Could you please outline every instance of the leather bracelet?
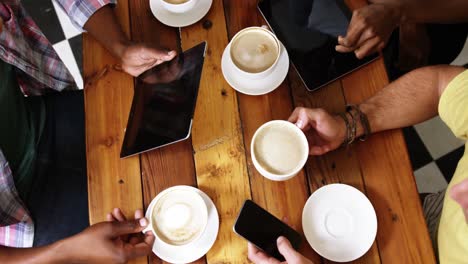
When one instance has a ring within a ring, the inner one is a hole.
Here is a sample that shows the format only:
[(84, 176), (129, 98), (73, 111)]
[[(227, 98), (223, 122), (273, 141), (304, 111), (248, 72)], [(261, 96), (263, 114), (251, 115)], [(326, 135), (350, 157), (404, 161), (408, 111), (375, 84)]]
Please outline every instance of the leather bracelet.
[(339, 146), (342, 147), (348, 145), (349, 145), (350, 135), (350, 125), (345, 113), (339, 113), (338, 115), (344, 120), (346, 127), (346, 133), (345, 138), (341, 145)]
[(345, 112), (351, 116), (352, 123), (350, 125), (350, 136), (349, 140), (348, 145), (352, 144), (355, 140), (356, 139), (357, 127), (357, 118), (352, 112), (352, 111)]
[(348, 112), (352, 112), (350, 111), (354, 110), (358, 113), (360, 121), (364, 131), (363, 130), (363, 135), (360, 137), (359, 138), (360, 141), (365, 141), (367, 138), (371, 133), (371, 129), (370, 124), (368, 120), (367, 115), (360, 110), (359, 105), (350, 104), (346, 106), (346, 111)]

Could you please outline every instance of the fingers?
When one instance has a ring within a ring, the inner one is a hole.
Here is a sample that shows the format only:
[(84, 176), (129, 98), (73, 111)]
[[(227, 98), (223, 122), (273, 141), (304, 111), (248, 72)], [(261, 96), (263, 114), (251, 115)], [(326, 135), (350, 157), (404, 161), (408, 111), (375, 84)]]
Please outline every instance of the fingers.
[(120, 222), (125, 221), (127, 220), (125, 216), (120, 209), (121, 208), (114, 208), (112, 212), (113, 217), (118, 221)]
[(110, 223), (112, 224), (109, 236), (113, 237), (117, 237), (123, 235), (131, 234), (141, 232), (148, 224), (148, 222), (146, 218), (140, 218), (142, 219), (137, 219), (129, 221), (118, 222), (114, 222)]
[(308, 109), (301, 107), (299, 107), (295, 109), (291, 115), (288, 120), (290, 122), (295, 123), (296, 126), (302, 130), (307, 130), (307, 129), (310, 125), (309, 114), (308, 116), (308, 111), (312, 110), (313, 109)]
[(295, 250), (293, 248), (289, 241), (284, 237), (282, 236), (277, 239), (277, 244), (279, 252), (283, 255), (288, 263), (296, 263), (296, 260), (300, 259), (298, 257), (298, 255), (299, 253)]
[(317, 155), (322, 155), (330, 151), (332, 149), (328, 146), (311, 146), (309, 153), (310, 155), (319, 156)]
[(280, 264), (280, 262), (274, 258), (271, 257), (267, 255), (252, 244), (249, 241), (248, 246), (248, 257), (253, 263), (258, 264)]
[(137, 219), (143, 218), (144, 216), (143, 210), (139, 209), (137, 209), (134, 214), (134, 218)]
[(344, 38), (338, 39), (339, 44), (346, 47), (353, 47), (357, 46), (357, 43), (367, 26), (362, 16), (362, 11), (359, 9), (354, 11), (349, 25), (348, 28), (346, 36)]
[(356, 50), (355, 51), (356, 57), (359, 59), (361, 59), (368, 55), (373, 54), (371, 53), (377, 52), (377, 50), (381, 45), (381, 40), (378, 36), (375, 37), (371, 39), (366, 42)]
[(132, 259), (149, 255), (152, 251), (152, 246), (154, 241), (154, 237), (152, 237), (152, 240), (144, 241), (140, 243), (134, 245), (130, 244), (126, 244), (124, 249), (127, 259)]
[(142, 55), (140, 56), (144, 59), (149, 60), (171, 61), (177, 54), (177, 52), (173, 50), (169, 51), (167, 51), (150, 47), (145, 46), (142, 50)]

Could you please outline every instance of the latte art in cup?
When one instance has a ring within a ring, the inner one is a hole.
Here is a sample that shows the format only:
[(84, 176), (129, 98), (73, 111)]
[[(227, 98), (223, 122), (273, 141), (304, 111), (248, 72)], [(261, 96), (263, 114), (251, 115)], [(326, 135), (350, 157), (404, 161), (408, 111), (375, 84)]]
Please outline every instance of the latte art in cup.
[(272, 33), (265, 29), (254, 27), (252, 28), (248, 28), (236, 34), (231, 43), (230, 54), (233, 63), (241, 70), (250, 73), (258, 73), (263, 72), (270, 68), (275, 64), (279, 57), (280, 50), (279, 43)]
[(208, 216), (206, 206), (201, 196), (194, 192), (185, 190), (177, 190), (177, 189), (167, 193), (158, 199), (153, 210), (152, 221), (156, 235), (165, 243), (178, 246), (187, 244), (198, 238), (203, 232), (206, 226)]

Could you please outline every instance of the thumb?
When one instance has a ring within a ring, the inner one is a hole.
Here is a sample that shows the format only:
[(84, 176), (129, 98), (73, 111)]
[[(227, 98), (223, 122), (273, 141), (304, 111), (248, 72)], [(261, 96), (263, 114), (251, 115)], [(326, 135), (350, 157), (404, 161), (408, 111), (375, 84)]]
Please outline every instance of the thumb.
[(172, 50), (170, 51), (159, 49), (154, 48), (150, 47), (146, 47), (144, 50), (147, 56), (144, 57), (150, 57), (154, 59), (159, 59), (164, 61), (168, 61), (172, 59), (177, 55), (176, 51)]
[(148, 220), (145, 218), (140, 218), (142, 219), (138, 219), (127, 221), (118, 222), (116, 221), (109, 224), (112, 224), (112, 232), (111, 236), (114, 237), (141, 232), (148, 224)]
[(285, 237), (281, 236), (277, 239), (277, 246), (279, 251), (284, 257), (286, 259), (287, 263), (295, 263), (295, 261), (297, 258), (297, 254), (298, 254), (296, 250), (294, 250), (291, 244)]

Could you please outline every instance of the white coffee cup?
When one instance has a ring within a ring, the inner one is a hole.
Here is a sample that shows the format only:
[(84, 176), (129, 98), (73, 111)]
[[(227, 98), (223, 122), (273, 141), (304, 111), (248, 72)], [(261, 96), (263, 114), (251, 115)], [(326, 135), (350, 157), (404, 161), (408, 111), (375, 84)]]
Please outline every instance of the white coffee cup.
[(206, 204), (201, 196), (197, 193), (195, 188), (188, 186), (175, 186), (167, 189), (158, 194), (153, 200), (153, 206), (148, 208), (149, 214), (148, 225), (143, 232), (152, 231), (156, 238), (163, 243), (172, 246), (183, 246), (198, 240), (205, 230), (208, 222), (208, 210)]
[(272, 32), (262, 27), (249, 27), (243, 29), (234, 35), (229, 45), (230, 48), (229, 53), (230, 58), (238, 74), (249, 79), (260, 79), (269, 76), (277, 64), (281, 53), (281, 46), (280, 42)]
[(198, 0), (179, 1), (175, 0), (156, 0), (161, 2), (162, 6), (167, 10), (173, 13), (184, 13), (193, 9), (196, 4)]
[(299, 173), (306, 163), (308, 158), (309, 148), (308, 142), (304, 133), (295, 125), (287, 121), (281, 120), (273, 120), (262, 125), (255, 133), (251, 142), (251, 155), (253, 163), (258, 172), (265, 177), (271, 180), (278, 181), (284, 181), (290, 179)]

